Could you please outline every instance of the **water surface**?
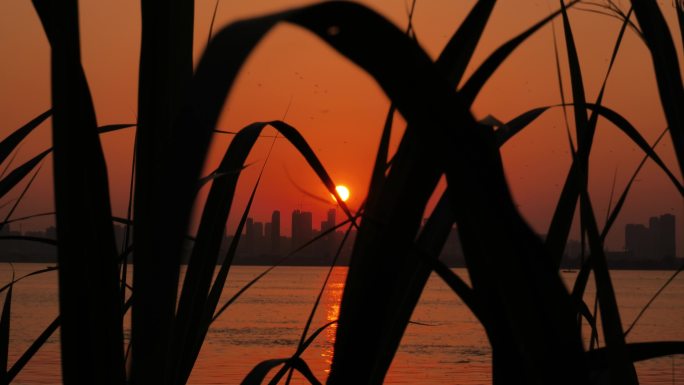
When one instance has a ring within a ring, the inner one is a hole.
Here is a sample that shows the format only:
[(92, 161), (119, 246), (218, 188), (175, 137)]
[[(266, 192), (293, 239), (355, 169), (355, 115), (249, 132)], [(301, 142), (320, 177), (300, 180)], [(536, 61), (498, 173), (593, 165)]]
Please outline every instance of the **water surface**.
[[(327, 271), (325, 267), (279, 267), (248, 291), (217, 320), (210, 331), (190, 380), (190, 384), (238, 384), (253, 367), (263, 360), (288, 357), (295, 351), (305, 323)], [(409, 325), (385, 382), (391, 384), (490, 384), (490, 348), (482, 328), (473, 315), (439, 278), (432, 275), (411, 320), (417, 322)], [(15, 286), (10, 341), (10, 363), (14, 361), (57, 315), (56, 272), (26, 279)], [(684, 340), (684, 275), (676, 278), (653, 304), (629, 335), (628, 342), (667, 340)], [(629, 325), (642, 307), (672, 273), (668, 271), (613, 271), (612, 275), (624, 326)], [(60, 382), (58, 333), (48, 342), (15, 380), (14, 384), (55, 384)], [(684, 356), (680, 355), (636, 364), (641, 384), (684, 384)], [(313, 322), (313, 330), (337, 317), (347, 268), (335, 268)], [(321, 382), (325, 380), (332, 356), (335, 329), (334, 325), (322, 332), (303, 356)], [(232, 269), (227, 288), (222, 297), (223, 302), (265, 268), (239, 266)], [(18, 276), (45, 266), (34, 264), (14, 264)], [(9, 280), (11, 274), (7, 264), (0, 267), (0, 283)], [(594, 288), (590, 284), (585, 299), (593, 306)], [(563, 277), (570, 286), (576, 274), (564, 272)], [(467, 279), (464, 269), (456, 269), (457, 273)], [(295, 376), (295, 384), (305, 383)]]

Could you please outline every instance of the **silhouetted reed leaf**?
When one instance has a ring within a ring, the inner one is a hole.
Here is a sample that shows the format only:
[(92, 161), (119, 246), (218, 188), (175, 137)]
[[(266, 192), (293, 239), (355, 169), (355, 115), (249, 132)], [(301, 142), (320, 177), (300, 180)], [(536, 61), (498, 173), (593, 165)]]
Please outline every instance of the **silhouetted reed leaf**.
[[(7, 373), (8, 365), (9, 342), (10, 336), (10, 325), (11, 309), (12, 291), (13, 285), (10, 285), (6, 295), (0, 319), (0, 381), (4, 384), (10, 382), (5, 379)], [(14, 281), (14, 275), (11, 280)]]
[[(649, 156), (645, 154), (626, 186), (616, 203), (610, 214), (602, 231), (601, 232), (601, 241), (604, 241), (622, 208), (625, 202), (629, 192), (636, 178)], [(667, 127), (659, 136), (651, 147), (652, 152), (656, 146), (668, 131)]]
[[(684, 354), (684, 341), (663, 341), (659, 342), (646, 342), (630, 343), (626, 344), (625, 348), (631, 362), (637, 362), (671, 355)], [(604, 369), (610, 366), (610, 349), (606, 347), (590, 351), (586, 353), (587, 359), (591, 369)]]
[(31, 344), (27, 349), (17, 360), (7, 372), (7, 376), (6, 379), (7, 383), (11, 383), (16, 376), (32, 358), (46, 342), (59, 327), (61, 322), (59, 315), (50, 324)]
[[(460, 90), (465, 101), (470, 105), (472, 104), (482, 88), (492, 75), (516, 48), (542, 27), (552, 20), (562, 12), (558, 10), (548, 16), (501, 46), (496, 50), (480, 65), (466, 82)], [(573, 0), (565, 7), (570, 7), (576, 4), (579, 0)]]
[(372, 172), (370, 185), (368, 190), (367, 201), (372, 202), (376, 199), (383, 186), (388, 165), (389, 142), (391, 137), (391, 131), (393, 122), (393, 118), (396, 111), (395, 105), (391, 104), (386, 117), (381, 136)]
[(591, 253), (590, 259), (593, 269), (600, 309), (601, 319), (608, 357), (609, 377), (610, 384), (639, 384), (635, 369), (629, 357), (624, 336), (615, 294), (608, 269), (606, 259), (595, 218), (589, 197), (585, 187), (581, 197), (583, 201), (580, 206), (586, 226)]
[(680, 36), (682, 40), (680, 41), (684, 42), (684, 4), (680, 1), (675, 1), (675, 6), (677, 13), (677, 17), (678, 23), (680, 30)]
[(275, 264), (268, 268), (251, 280), (239, 290), (215, 312), (211, 320), (213, 322), (233, 303), (251, 287), (272, 270), (279, 266), (293, 255), (304, 249), (319, 240), (340, 228), (351, 223), (351, 220), (346, 220), (319, 234), (315, 237), (307, 241), (303, 244), (297, 247), (279, 260)]
[[(587, 109), (606, 119), (622, 132), (636, 145), (646, 154), (646, 158), (652, 159), (658, 166), (664, 172), (681, 195), (684, 195), (684, 187), (665, 164), (660, 157), (648, 143), (634, 126), (623, 116), (614, 110), (608, 107), (591, 103), (585, 103)], [(497, 142), (502, 145), (525, 128), (550, 108), (559, 107), (558, 105), (534, 108), (519, 115), (515, 118), (499, 127), (495, 132)], [(567, 105), (575, 105), (570, 103)]]
[(2, 163), (25, 137), (44, 121), (52, 115), (52, 110), (48, 110), (35, 118), (15, 131), (0, 142), (0, 163)]
[(181, 0), (162, 2), (143, 0), (140, 4), (142, 22), (138, 79), (138, 117), (136, 135), (134, 217), (136, 221), (133, 237), (135, 248), (133, 276), (137, 299), (132, 312), (132, 342), (130, 379), (133, 383), (146, 384), (158, 383), (171, 384), (168, 354), (177, 301), (181, 258), (184, 251), (185, 238), (196, 193), (199, 172), (203, 164), (210, 133), (175, 123), (188, 95), (193, 69), (194, 0)]
[(504, 144), (511, 138), (521, 131), (535, 120), (550, 107), (539, 107), (541, 108), (536, 108), (519, 115), (513, 119), (499, 127), (495, 132), (496, 139), (498, 146), (502, 146)]
[[(317, 329), (304, 341), (291, 358), (291, 360), (300, 357), (303, 352), (310, 346), (320, 333), (332, 325), (337, 323), (337, 319), (326, 323), (321, 326)], [(283, 367), (276, 374), (269, 383), (269, 385), (277, 385), (277, 384), (285, 373), (291, 368), (290, 361), (284, 363)]]
[(59, 246), (57, 250), (58, 266), (60, 316), (62, 320), (61, 341), (62, 374), (64, 383), (120, 383), (124, 382), (123, 339), (119, 293), (118, 263), (113, 230), (106, 166), (99, 139), (95, 114), (89, 89), (80, 58), (80, 38), (77, 0), (70, 0), (57, 3), (47, 0), (32, 0), (44, 28), (51, 47), (52, 134), (55, 206), (57, 231)]
[(102, 134), (102, 133), (106, 133), (118, 131), (128, 128), (137, 126), (135, 125), (137, 124), (114, 124), (110, 125), (106, 125), (98, 127), (98, 132)]
[(4, 197), (10, 190), (24, 179), (42, 160), (49, 152), (49, 149), (39, 154), (34, 157), (28, 161), (16, 168), (0, 181), (0, 197)]
[(480, 39), (496, 2), (495, 0), (485, 0), (477, 2), (445, 47), (437, 60), (438, 66), (444, 75), (454, 87), (458, 86), (469, 63)]
[(682, 264), (670, 277), (656, 292), (643, 307), (640, 311), (627, 329), (624, 334), (625, 338), (629, 333), (636, 325), (637, 323), (643, 315), (653, 302), (676, 277), (680, 273), (684, 270), (684, 264)]
[[(586, 99), (579, 60), (564, 0), (560, 0), (567, 54), (571, 80), (577, 141), (577, 154), (573, 154), (573, 162), (567, 178), (564, 185), (547, 233), (545, 244), (551, 255), (552, 260), (557, 269), (560, 265), (578, 201), (579, 194), (588, 182), (587, 178), (589, 156), (595, 130), (595, 120), (592, 120), (593, 126), (589, 121), (586, 109)], [(573, 141), (569, 138), (571, 146)]]
[(464, 281), (445, 264), (441, 261), (438, 260), (434, 262), (434, 271), (461, 299), (464, 303), (484, 326), (488, 322), (483, 313), (482, 306), (478, 302), (477, 298), (471, 287), (467, 285)]
[[(675, 151), (680, 167), (680, 171), (684, 176), (684, 110), (680, 107), (684, 105), (684, 92), (677, 52), (666, 22), (656, 2), (632, 0), (632, 3), (637, 20), (642, 29), (644, 39), (650, 51), (655, 71), (661, 104), (663, 108)], [(681, 14), (681, 5), (677, 4), (678, 18)]]
[(298, 357), (294, 359), (288, 358), (267, 360), (260, 363), (252, 369), (241, 383), (243, 385), (261, 385), (264, 380), (270, 371), (278, 366), (288, 363), (296, 370), (301, 373), (310, 384), (315, 385), (320, 385), (321, 383), (317, 379), (303, 359)]
[(589, 147), (589, 136), (590, 134), (586, 109), (586, 101), (582, 76), (580, 65), (572, 31), (569, 20), (564, 0), (560, 0), (565, 39), (572, 87), (573, 103), (575, 107), (574, 112), (577, 139), (578, 141), (578, 149)]
[(19, 197), (15, 201), (13, 205), (8, 212), (5, 217), (4, 221), (0, 223), (0, 232), (4, 227), (9, 221), (12, 215), (16, 209), (23, 199), (26, 193), (30, 188), (39, 172), (40, 172), (41, 168), (39, 167), (36, 171), (31, 177), (28, 182), (23, 189)]
[(48, 272), (54, 271), (58, 268), (56, 266), (54, 267), (49, 267), (42, 269), (37, 270), (33, 272), (27, 274), (16, 279), (14, 279), (9, 283), (5, 285), (0, 288), (0, 293), (1, 293), (9, 288), (13, 285), (21, 281), (26, 278), (36, 275), (39, 275)]
[[(444, 197), (431, 216), (419, 239), (419, 247), (422, 253), (428, 253), (416, 258), (412, 258), (403, 269), (398, 281), (407, 283), (403, 289), (399, 290), (388, 299), (391, 303), (388, 307), (395, 314), (388, 315), (389, 322), (384, 340), (378, 349), (381, 353), (376, 359), (384, 364), (374, 370), (381, 372), (386, 371), (424, 287), (439, 253), (454, 223), (454, 219), (448, 204), (448, 198)], [(436, 64), (450, 85), (455, 88), (460, 82), (485, 27), (496, 1), (481, 1), (476, 4), (438, 57)], [(375, 199), (380, 196), (381, 181), (384, 181), (391, 119), (394, 113), (394, 105), (389, 111), (375, 165), (371, 185), (369, 189), (368, 201), (371, 207), (376, 206)]]
[(181, 293), (177, 314), (174, 326), (172, 359), (176, 360), (171, 367), (176, 368), (175, 382), (181, 384), (187, 381), (209, 327), (221, 294), (252, 204), (266, 163), (265, 161), (243, 213), (234, 237), (212, 287), (211, 282), (214, 273), (223, 236), (240, 172), (229, 171), (244, 167), (244, 163), (266, 123), (256, 123), (246, 127), (234, 138), (226, 152), (216, 172), (225, 173), (231, 177), (214, 181), (205, 205), (196, 239), (192, 251)]
[(631, 139), (634, 144), (635, 144), (664, 171), (672, 183), (677, 189), (682, 196), (684, 196), (684, 187), (677, 179), (635, 127), (624, 117), (615, 111), (607, 107), (593, 104), (587, 104), (587, 108), (596, 111), (602, 116), (612, 123)]
[(53, 246), (58, 246), (57, 240), (49, 238), (39, 237), (34, 236), (14, 235), (1, 235), (0, 240), (17, 240), (33, 242), (41, 243)]

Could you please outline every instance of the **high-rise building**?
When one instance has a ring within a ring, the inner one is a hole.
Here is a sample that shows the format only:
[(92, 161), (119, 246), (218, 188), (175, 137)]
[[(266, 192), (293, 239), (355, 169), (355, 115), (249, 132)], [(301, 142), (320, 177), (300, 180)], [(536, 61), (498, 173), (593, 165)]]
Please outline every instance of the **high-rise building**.
[(627, 224), (625, 228), (625, 249), (633, 258), (640, 259), (656, 259), (658, 260), (675, 258), (676, 253), (675, 236), (675, 219), (674, 215), (668, 214), (664, 214), (658, 217), (651, 217), (649, 220), (649, 226), (647, 227), (641, 224)]
[(271, 252), (275, 254), (280, 254), (280, 239), (281, 235), (280, 222), (280, 211), (276, 210), (272, 212), (271, 225)]
[(675, 216), (671, 214), (664, 214), (659, 217), (658, 233), (657, 240), (657, 248), (656, 250), (659, 255), (665, 258), (671, 259), (676, 257)]
[(312, 212), (307, 212), (301, 211), (297, 209), (292, 212), (292, 244), (293, 248), (299, 247), (312, 238), (313, 231), (312, 224)]
[(255, 241), (253, 221), (253, 218), (249, 217), (246, 221), (245, 226), (245, 235), (243, 251), (248, 255), (251, 256), (253, 252), (253, 246)]
[(332, 208), (334, 209), (329, 209), (327, 213), (327, 221), (330, 228), (334, 227), (336, 224), (336, 209)]

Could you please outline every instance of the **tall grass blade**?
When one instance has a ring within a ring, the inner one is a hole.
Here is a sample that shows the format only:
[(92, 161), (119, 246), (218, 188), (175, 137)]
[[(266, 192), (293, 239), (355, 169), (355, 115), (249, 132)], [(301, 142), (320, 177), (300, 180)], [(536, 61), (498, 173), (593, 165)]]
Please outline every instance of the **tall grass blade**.
[(13, 380), (21, 371), (25, 366), (47, 341), (59, 327), (61, 323), (61, 317), (57, 316), (48, 326), (31, 344), (27, 349), (17, 360), (7, 372), (6, 380), (10, 384)]
[(6, 224), (17, 222), (40, 217), (51, 216), (55, 215), (55, 212), (42, 212), (44, 213), (39, 213), (21, 217), (6, 220), (5, 223)]
[(59, 240), (58, 255), (59, 301), (62, 324), (61, 336), (62, 370), (64, 383), (122, 383), (124, 379), (122, 314), (118, 296), (118, 264), (112, 223), (106, 167), (99, 139), (95, 114), (90, 93), (80, 59), (78, 5), (76, 0), (57, 2), (45, 0), (34, 0), (33, 4), (43, 25), (51, 47), (52, 99), (53, 122), (52, 137), (57, 235)]
[[(46, 328), (32, 343), (27, 349), (12, 366), (8, 372), (7, 381), (10, 382), (17, 376), (25, 366), (47, 341), (61, 325), (62, 321), (61, 316), (57, 316)], [(123, 307), (123, 314), (125, 314), (131, 306), (133, 297), (131, 296)], [(33, 273), (28, 275), (33, 275)]]
[(560, 64), (560, 58), (557, 41), (557, 35), (556, 31), (555, 22), (551, 23), (552, 30), (555, 65), (560, 96), (562, 105), (563, 118), (570, 150), (574, 157), (576, 153), (574, 146), (570, 128), (569, 123), (566, 102), (564, 86)]
[(368, 202), (375, 202), (382, 188), (385, 178), (388, 165), (389, 143), (391, 136), (391, 130), (393, 122), (393, 118), (397, 108), (392, 104), (391, 104), (386, 117), (373, 169), (371, 176), (371, 180), (368, 194), (366, 198)]
[(54, 239), (41, 237), (32, 236), (16, 235), (0, 235), (0, 240), (17, 240), (33, 242), (41, 243), (53, 246), (58, 246), (58, 242)]
[(496, 0), (483, 0), (476, 3), (468, 15), (451, 38), (443, 50), (438, 59), (438, 66), (445, 76), (454, 87), (457, 87), (461, 80), (476, 48), (496, 2)]
[[(353, 226), (349, 226), (344, 235), (330, 264), (330, 266), (322, 284), (316, 299), (307, 319), (300, 338), (297, 349), (298, 351), (302, 349), (306, 340), (308, 332), (311, 326), (312, 322), (324, 293), (331, 275), (345, 244), (348, 239)], [(289, 385), (294, 370), (290, 370), (286, 381), (286, 385)], [(278, 375), (277, 374), (271, 382), (277, 384)]]
[[(581, 72), (573, 37), (563, 0), (561, 0), (573, 93), (576, 129), (577, 133), (578, 149), (577, 154), (573, 154), (573, 162), (554, 213), (548, 232), (546, 244), (556, 265), (559, 267), (567, 240), (580, 192), (583, 186), (587, 184), (589, 159), (594, 136), (596, 129), (602, 101), (606, 86), (632, 12), (631, 8), (625, 17), (614, 46), (608, 68), (604, 77), (602, 85), (593, 108), (591, 116), (587, 120), (586, 109), (588, 105), (585, 98)], [(624, 128), (622, 129), (633, 141), (638, 142), (636, 136)], [(648, 147), (642, 139), (641, 147), (647, 152)], [(623, 127), (623, 125), (615, 123), (619, 127)], [(584, 228), (581, 233), (584, 237)]]
[[(377, 349), (384, 353), (384, 357), (377, 360), (383, 363), (374, 370), (384, 374), (387, 369), (410, 318), (412, 311), (416, 304), (432, 268), (431, 259), (435, 259), (444, 243), (454, 220), (449, 212), (448, 201), (444, 198), (431, 218), (430, 224), (421, 235), (421, 246), (429, 248), (428, 252), (431, 257), (425, 260), (420, 258), (412, 260), (404, 270), (403, 276), (398, 280), (408, 282), (404, 292), (392, 297), (396, 302), (388, 307), (395, 309), (396, 314), (390, 317), (390, 329), (384, 342), (385, 346)], [(481, 1), (476, 4), (450, 40), (438, 58), (437, 65), (449, 83), (454, 87), (459, 84), (480, 38), (494, 6), (496, 1)], [(371, 206), (377, 204), (373, 201), (380, 192), (380, 179), (384, 179), (385, 167), (380, 170), (380, 159), (387, 159), (386, 148), (381, 140), (381, 146), (375, 163), (373, 182), (370, 187), (368, 200)], [(388, 143), (389, 137), (389, 126), (395, 109), (391, 108), (388, 117), (383, 133), (383, 137)], [(444, 223), (435, 224), (436, 220)]]
[[(10, 336), (10, 323), (11, 309), (12, 291), (13, 285), (10, 286), (6, 294), (1, 316), (0, 314), (0, 383), (7, 384), (10, 382), (6, 380), (8, 365), (9, 342)], [(14, 281), (14, 275), (11, 280)]]
[(593, 110), (612, 123), (631, 139), (632, 142), (636, 145), (655, 163), (660, 167), (670, 180), (679, 193), (684, 196), (684, 187), (680, 181), (678, 180), (653, 149), (634, 126), (624, 117), (615, 111), (607, 107), (594, 104), (587, 104), (587, 108)]
[(680, 0), (676, 0), (678, 1), (675, 1), (675, 6), (677, 13), (677, 18), (680, 31), (680, 37), (682, 42), (684, 43), (684, 2), (683, 4)]
[(42, 160), (49, 152), (49, 150), (47, 150), (37, 155), (23, 164), (16, 168), (0, 181), (0, 198), (5, 196), (8, 192), (25, 178)]
[(259, 123), (245, 127), (233, 140), (216, 172), (220, 174), (232, 173), (231, 178), (216, 180), (213, 184), (206, 201), (197, 236), (192, 252), (181, 294), (174, 330), (174, 344), (176, 364), (172, 366), (179, 369), (175, 382), (181, 384), (186, 382), (201, 347), (220, 296), (242, 232), (264, 170), (275, 143), (275, 138), (271, 145), (237, 229), (235, 236), (210, 293), (211, 281), (217, 264), (218, 256), (237, 183), (240, 174), (233, 171), (242, 167), (265, 124)]
[(577, 52), (564, 0), (560, 0), (570, 75), (571, 80), (577, 141), (577, 154), (573, 154), (573, 162), (554, 213), (545, 243), (557, 268), (559, 268), (576, 208), (580, 191), (587, 183), (589, 153), (593, 139), (595, 126), (592, 126), (587, 115), (585, 94), (581, 70)]
[[(626, 118), (614, 110), (608, 107), (591, 103), (586, 103), (586, 108), (609, 121), (617, 128), (621, 131), (636, 145), (645, 153), (646, 159), (650, 158), (665, 174), (672, 183), (675, 188), (679, 191), (680, 195), (684, 195), (684, 186), (664, 163), (660, 157), (642, 136), (637, 128), (632, 125)], [(534, 108), (525, 112), (501, 126), (495, 133), (497, 142), (502, 145), (525, 128), (548, 109), (561, 106), (559, 105)], [(566, 179), (566, 184), (571, 182)], [(575, 105), (571, 103), (567, 105)]]
[(291, 251), (279, 260), (273, 265), (266, 269), (250, 281), (239, 290), (215, 312), (211, 320), (212, 323), (233, 303), (250, 288), (262, 278), (286, 261), (293, 255), (340, 228), (353, 222), (348, 219), (340, 223), (323, 232)]
[[(626, 344), (626, 348), (631, 362), (637, 362), (671, 355), (684, 354), (684, 341), (660, 341), (658, 342), (643, 342)], [(586, 353), (588, 361), (593, 369), (604, 369), (609, 366), (610, 349), (606, 348), (601, 348)]]
[[(361, 66), (375, 78), (410, 124), (422, 128), (408, 130), (400, 146), (401, 156), (396, 156), (387, 178), (388, 198), (375, 213), (383, 213), (373, 217), (380, 221), (369, 225), (369, 230), (360, 230), (350, 268), (343, 300), (330, 383), (350, 383), (382, 380), (369, 378), (374, 363), (367, 359), (377, 353), (374, 348), (367, 349), (369, 342), (379, 338), (378, 326), (382, 325), (384, 308), (373, 298), (381, 298), (395, 286), (391, 281), (393, 267), (384, 260), (388, 255), (402, 260), (418, 227), (423, 209), (440, 176), (436, 154), (446, 153), (444, 145), (456, 142), (453, 136), (448, 140), (433, 135), (463, 135), (462, 145), (449, 152), (459, 152), (480, 130), (465, 107), (440, 76), (435, 73), (430, 59), (413, 41), (380, 17), (357, 5), (346, 3), (328, 2), (322, 4), (233, 24), (220, 31), (208, 46), (196, 72), (190, 97), (191, 102), (182, 113), (180, 125), (192, 128), (195, 137), (185, 144), (192, 148), (213, 130), (226, 95), (244, 59), (270, 28), (281, 20), (291, 21), (310, 30), (341, 53)], [(556, 318), (546, 320), (543, 324), (558, 330), (553, 341), (541, 342), (546, 346), (550, 343), (564, 353), (565, 359), (548, 366), (548, 374), (558, 365), (581, 368), (580, 357), (581, 347), (578, 339), (562, 320), (571, 314), (556, 310), (569, 300), (558, 277), (542, 273), (543, 279), (550, 279), (552, 289), (545, 292), (544, 311), (555, 308), (546, 315), (557, 314)], [(533, 233), (520, 220), (513, 225), (525, 229), (520, 232), (534, 238)], [(379, 230), (377, 223), (389, 224), (388, 229)], [(354, 341), (364, 345), (364, 349), (354, 349)], [(370, 284), (372, 278), (375, 291), (363, 287)], [(387, 269), (380, 277), (371, 272)], [(183, 164), (184, 172), (195, 168)], [(444, 133), (447, 127), (454, 129), (452, 133)], [(503, 182), (503, 172), (496, 179)], [(462, 130), (454, 130), (459, 126), (469, 127)], [(374, 324), (369, 326), (367, 319), (372, 319)], [(582, 377), (581, 372), (572, 374)]]
[(656, 292), (649, 300), (640, 311), (627, 329), (624, 334), (626, 338), (629, 333), (636, 325), (639, 320), (654, 301), (662, 292), (674, 279), (680, 273), (684, 270), (684, 264), (681, 265), (670, 277)]
[[(678, 58), (674, 43), (666, 22), (656, 2), (632, 0), (632, 4), (638, 22), (642, 29), (645, 42), (651, 53), (660, 99), (665, 115), (682, 175), (684, 176), (684, 110), (680, 107), (684, 105), (684, 91)], [(677, 4), (678, 16), (681, 21), (681, 4)]]
[(8, 212), (4, 220), (0, 224), (0, 232), (4, 227), (5, 225), (9, 223), (11, 217), (14, 212), (23, 199), (26, 193), (30, 188), (37, 175), (38, 175), (41, 169), (40, 167), (36, 171), (31, 177), (19, 196), (15, 201), (13, 205)]
[[(601, 240), (604, 241), (622, 208), (625, 202), (629, 192), (637, 176), (649, 157), (647, 154), (642, 159), (616, 203), (614, 208), (612, 210), (601, 233)], [(661, 133), (651, 147), (652, 152), (668, 131), (667, 128), (661, 132)]]
[(27, 135), (48, 118), (52, 115), (52, 110), (48, 110), (41, 114), (26, 124), (15, 131), (0, 142), (0, 163), (2, 163)]
[(301, 357), (293, 358), (274, 359), (261, 362), (256, 367), (252, 369), (241, 383), (243, 385), (261, 385), (263, 381), (271, 370), (278, 366), (288, 363), (293, 368), (302, 374), (309, 383), (313, 385), (318, 385), (322, 384), (316, 378), (306, 363)]
[(467, 285), (459, 276), (449, 269), (447, 265), (440, 261), (435, 262), (434, 270), (437, 275), (458, 295), (463, 302), (473, 313), (483, 325), (487, 324), (487, 319), (483, 311), (483, 306), (478, 301), (477, 296), (470, 286)]
[(495, 132), (496, 139), (498, 146), (501, 146), (514, 136), (525, 128), (534, 121), (550, 107), (539, 107), (541, 108), (536, 108), (519, 115), (508, 122), (501, 126)]
[(585, 201), (580, 205), (586, 225), (591, 253), (590, 258), (593, 268), (596, 285), (604, 336), (608, 353), (609, 379), (609, 384), (639, 384), (635, 369), (629, 357), (627, 350), (615, 294), (610, 277), (604, 252), (590, 200), (585, 186), (581, 199)]
[(136, 124), (113, 124), (111, 125), (106, 125), (98, 127), (98, 131), (100, 134), (104, 133), (108, 133), (122, 130), (127, 128), (136, 127)]
[(209, 133), (174, 124), (188, 95), (193, 69), (194, 0), (178, 0), (162, 2), (143, 0), (141, 4), (142, 30), (141, 36), (138, 99), (138, 118), (136, 134), (136, 155), (134, 217), (136, 221), (133, 238), (135, 246), (133, 280), (137, 299), (132, 309), (132, 359), (130, 380), (135, 384), (169, 383), (166, 376), (173, 372), (167, 359), (170, 343), (179, 282), (180, 263), (184, 240), (196, 192), (196, 180), (205, 158), (205, 145), (209, 140)]
[[(302, 353), (306, 350), (317, 337), (320, 333), (332, 325), (337, 323), (337, 319), (326, 323), (321, 326), (312, 333), (302, 344), (291, 358), (291, 360), (300, 357)], [(285, 363), (281, 369), (276, 374), (269, 383), (269, 385), (277, 385), (287, 371), (291, 368), (290, 361)]]
[(49, 267), (42, 269), (37, 270), (32, 272), (13, 280), (0, 288), (0, 293), (8, 289), (15, 284), (29, 277), (57, 270), (57, 269), (56, 265), (55, 267)]
[[(554, 12), (534, 25), (501, 46), (496, 50), (480, 65), (466, 82), (461, 89), (461, 94), (468, 105), (472, 104), (482, 88), (492, 75), (516, 48), (531, 36), (561, 13), (561, 9)], [(579, 1), (575, 0), (568, 3), (567, 7), (571, 7)]]

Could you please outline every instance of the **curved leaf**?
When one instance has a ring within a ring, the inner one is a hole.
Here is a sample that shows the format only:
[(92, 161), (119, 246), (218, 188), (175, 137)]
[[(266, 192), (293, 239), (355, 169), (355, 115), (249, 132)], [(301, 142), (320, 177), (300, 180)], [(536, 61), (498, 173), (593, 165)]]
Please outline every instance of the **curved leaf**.
[(46, 150), (31, 159), (15, 169), (11, 172), (4, 178), (0, 182), (0, 198), (2, 197), (27, 176), (42, 160), (49, 152), (49, 150)]
[[(681, 107), (684, 103), (684, 91), (677, 52), (667, 24), (657, 3), (648, 1), (638, 1), (632, 0), (632, 4), (638, 22), (642, 29), (644, 40), (651, 53), (661, 104), (663, 108), (672, 139), (682, 175), (684, 176), (684, 111)], [(677, 4), (678, 16), (681, 24), (681, 5)]]
[[(472, 104), (484, 85), (492, 75), (516, 48), (542, 27), (552, 20), (562, 12), (559, 10), (554, 12), (534, 25), (501, 46), (490, 55), (477, 69), (460, 90), (462, 96), (469, 106)], [(570, 7), (576, 4), (579, 0), (573, 0), (565, 7)]]
[[(7, 372), (8, 366), (9, 339), (10, 335), (10, 320), (11, 310), (12, 290), (13, 286), (11, 284), (6, 295), (0, 319), (0, 379), (5, 383), (9, 383), (9, 381), (5, 382), (5, 377)], [(11, 280), (15, 280), (13, 276)]]
[(321, 383), (315, 377), (306, 363), (302, 358), (298, 357), (293, 359), (292, 358), (274, 359), (264, 361), (260, 363), (252, 369), (241, 383), (243, 385), (260, 385), (271, 370), (280, 365), (288, 363), (296, 370), (300, 372), (307, 380), (311, 385), (320, 385)]
[(0, 142), (0, 163), (2, 163), (24, 138), (35, 128), (52, 115), (52, 110), (48, 110), (41, 114), (26, 124), (15, 131)]
[[(643, 342), (626, 344), (625, 348), (632, 362), (637, 362), (670, 355), (684, 354), (684, 341), (663, 341), (661, 342)], [(608, 365), (609, 349), (604, 347), (587, 352), (586, 357), (591, 369), (605, 369)]]

